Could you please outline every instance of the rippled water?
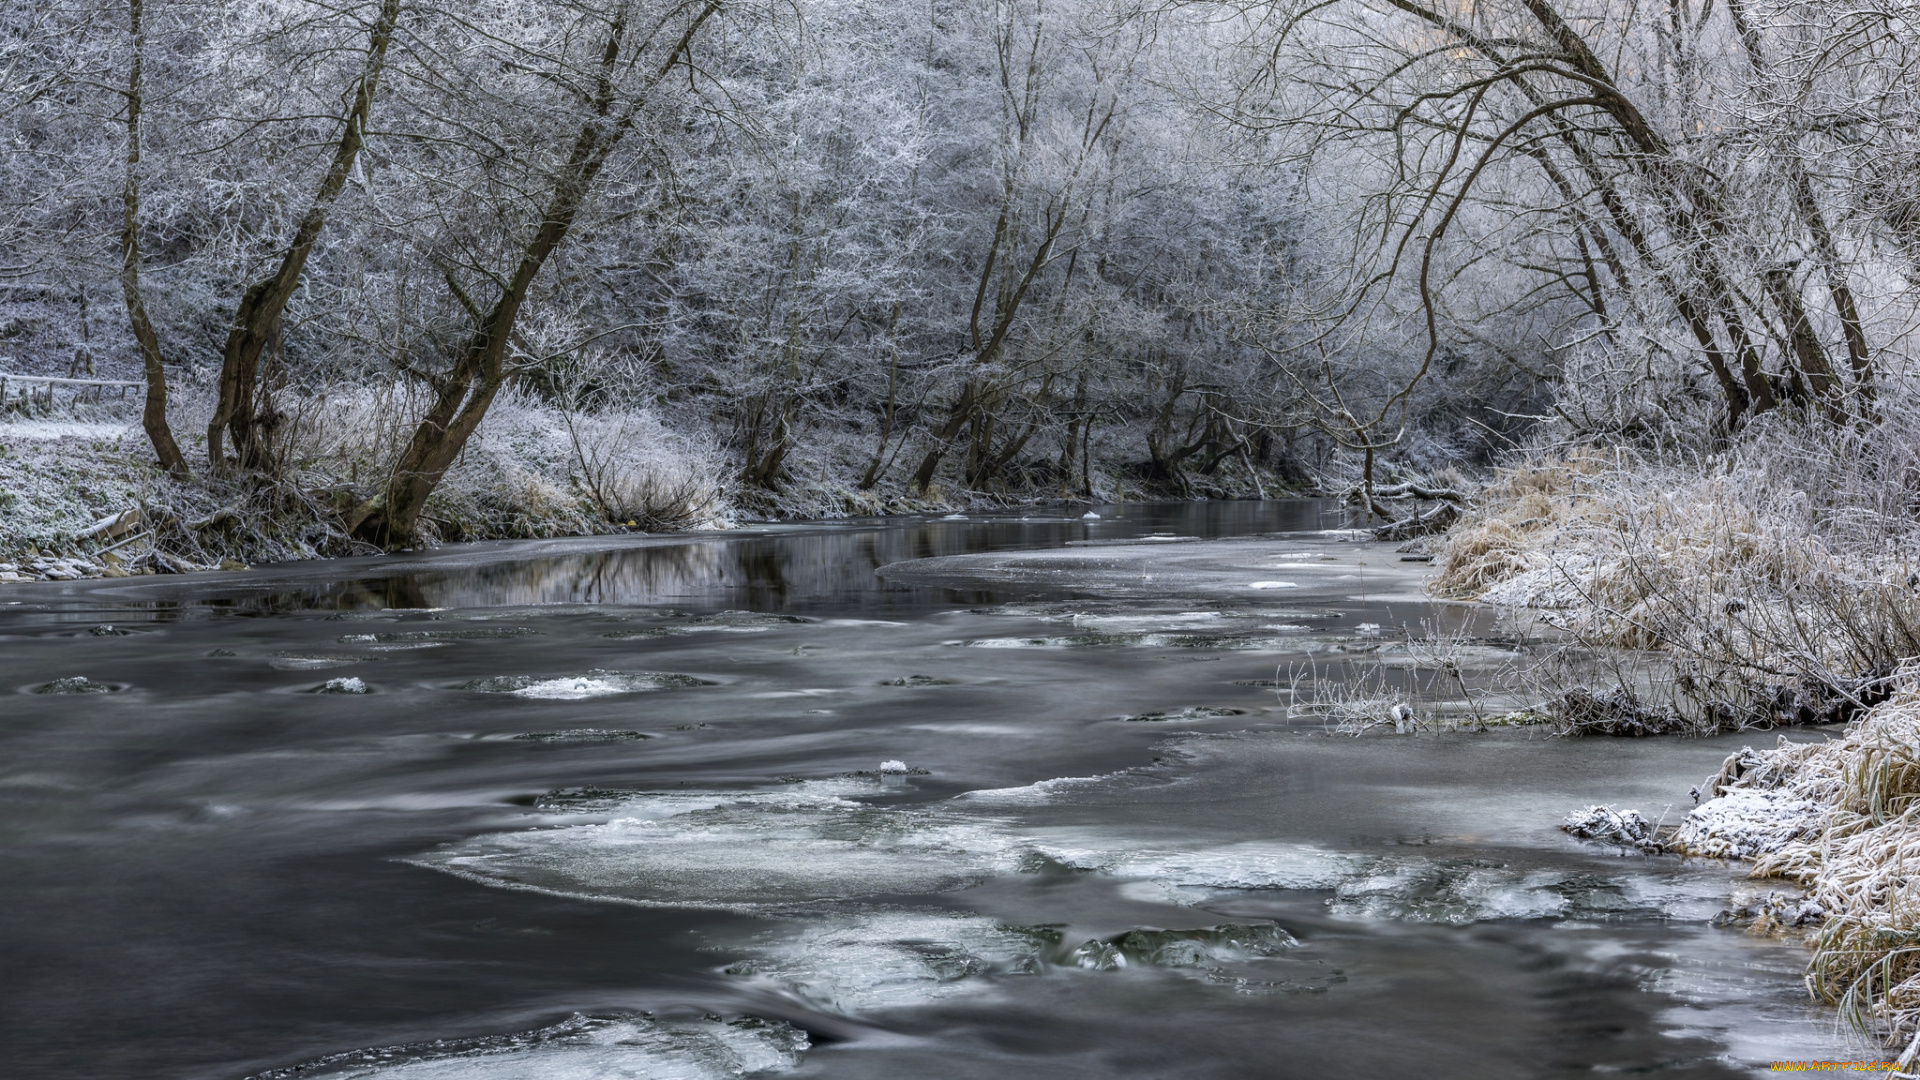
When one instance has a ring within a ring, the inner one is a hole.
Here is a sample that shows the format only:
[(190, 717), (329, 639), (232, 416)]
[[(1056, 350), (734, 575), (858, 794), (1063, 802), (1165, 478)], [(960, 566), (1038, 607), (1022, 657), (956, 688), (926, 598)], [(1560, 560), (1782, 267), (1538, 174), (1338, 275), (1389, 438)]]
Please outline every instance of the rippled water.
[[(1101, 507), (1098, 513), (764, 527), (725, 535), (504, 544), (205, 577), (16, 587), (0, 595), (0, 930), (7, 1075), (41, 1077), (373, 1076), (398, 1078), (1075, 1077), (1758, 1075), (1769, 1061), (1859, 1054), (1798, 991), (1799, 949), (1705, 926), (1735, 885), (1726, 866), (1632, 855), (1569, 839), (1554, 826), (1573, 807), (1609, 800), (1673, 819), (1736, 741), (1558, 741), (1513, 734), (1346, 738), (1288, 716), (1274, 683), (1300, 664), (1366, 654), (1394, 664), (1394, 628), (1424, 624), (1486, 635), (1471, 612), (1424, 601), (1417, 566), (1341, 532), (1322, 503)], [(1463, 655), (1486, 670), (1511, 650), (1486, 636)]]

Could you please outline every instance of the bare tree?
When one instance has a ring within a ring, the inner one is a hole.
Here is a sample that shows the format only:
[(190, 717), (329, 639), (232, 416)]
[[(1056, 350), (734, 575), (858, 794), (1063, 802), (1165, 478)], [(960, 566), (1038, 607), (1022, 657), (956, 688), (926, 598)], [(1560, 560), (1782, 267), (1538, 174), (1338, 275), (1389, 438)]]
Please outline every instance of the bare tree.
[[(608, 160), (640, 119), (651, 93), (683, 62), (702, 27), (719, 8), (719, 0), (705, 0), (702, 4), (675, 9), (685, 16), (684, 28), (657, 64), (633, 85), (622, 77), (633, 72), (639, 59), (633, 46), (633, 5), (623, 3), (609, 14), (597, 63), (584, 83), (567, 87), (576, 105), (585, 112), (566, 159), (552, 175), (544, 205), (509, 274), (491, 277), (495, 294), (489, 299), (476, 298), (451, 267), (444, 272), (445, 283), (471, 322), (451, 371), (438, 378), (432, 402), (395, 464), (384, 490), (355, 510), (350, 530), (357, 536), (390, 548), (412, 544), (426, 501), (478, 427), (511, 372), (508, 355), (522, 310), (543, 268), (566, 239)], [(566, 87), (566, 70), (552, 71), (552, 81)]]
[(362, 149), (377, 90), (401, 11), (401, 0), (382, 0), (369, 31), (364, 63), (347, 96), (349, 102), (334, 143), (331, 161), (274, 272), (248, 286), (234, 313), (222, 357), (216, 408), (207, 431), (209, 462), (216, 471), (224, 468), (223, 434), (231, 434), (238, 461), (243, 468), (259, 468), (264, 462), (259, 427), (266, 418), (257, 413), (255, 399), (261, 355), (281, 332), (281, 318)]
[(141, 110), (144, 102), (143, 65), (146, 43), (143, 0), (129, 0), (128, 7), (131, 49), (125, 94), (126, 146), (123, 194), (120, 285), (142, 360), (146, 387), (142, 424), (163, 469), (183, 479), (189, 470), (172, 433), (167, 420), (167, 383), (158, 336), (147, 313), (139, 281), (141, 260), (140, 215)]

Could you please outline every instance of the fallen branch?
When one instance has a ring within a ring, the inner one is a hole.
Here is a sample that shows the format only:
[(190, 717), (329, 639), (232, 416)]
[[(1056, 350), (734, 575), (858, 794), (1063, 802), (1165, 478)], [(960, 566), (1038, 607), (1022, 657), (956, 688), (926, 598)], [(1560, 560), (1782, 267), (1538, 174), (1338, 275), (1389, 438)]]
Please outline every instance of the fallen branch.
[(1372, 529), (1374, 538), (1380, 541), (1403, 541), (1444, 531), (1460, 517), (1460, 510), (1454, 503), (1442, 501), (1425, 511)]

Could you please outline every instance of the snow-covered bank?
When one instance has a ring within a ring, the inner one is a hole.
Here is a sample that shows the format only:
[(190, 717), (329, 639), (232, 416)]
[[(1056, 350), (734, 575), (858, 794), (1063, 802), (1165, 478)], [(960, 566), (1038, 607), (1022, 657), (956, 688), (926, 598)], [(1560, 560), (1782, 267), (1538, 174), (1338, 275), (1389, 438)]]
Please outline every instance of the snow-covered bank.
[(1842, 738), (1780, 745), (1764, 752), (1745, 748), (1731, 756), (1700, 793), (1705, 800), (1665, 835), (1635, 812), (1597, 806), (1574, 813), (1563, 827), (1575, 835), (1656, 853), (1751, 861), (1750, 878), (1783, 884), (1755, 904), (1723, 912), (1716, 925), (1747, 925), (1757, 933), (1804, 933), (1813, 952), (1806, 976), (1809, 991), (1899, 1051), (1902, 1075), (1920, 1062), (1920, 903), (1920, 714), (1920, 670), (1901, 671), (1898, 691), (1854, 722)]
[[(209, 476), (194, 445), (186, 447), (195, 474), (184, 481), (164, 474), (127, 406), (80, 406), (51, 419), (0, 413), (0, 583), (239, 567), (256, 563), (369, 554), (375, 550), (347, 535), (346, 514), (381, 489), (419, 406), (404, 388), (344, 388), (300, 401), (270, 440), (274, 464), (266, 473), (237, 477)], [(1057, 487), (914, 491), (902, 478), (862, 488), (856, 461), (824, 446), (794, 462), (794, 477), (777, 491), (741, 489), (738, 461), (702, 426), (677, 423), (645, 408), (574, 414), (528, 396), (505, 394), (429, 502), (420, 537), (424, 544), (723, 528), (746, 516), (801, 520), (981, 509), (1081, 501)], [(1099, 493), (1122, 499), (1155, 499), (1169, 493), (1119, 475), (1095, 472)], [(203, 427), (208, 402), (184, 390), (176, 394), (174, 428), (183, 435)], [(1257, 494), (1250, 476), (1245, 487), (1207, 491), (1223, 498)], [(1278, 477), (1260, 479), (1261, 496), (1284, 490)]]

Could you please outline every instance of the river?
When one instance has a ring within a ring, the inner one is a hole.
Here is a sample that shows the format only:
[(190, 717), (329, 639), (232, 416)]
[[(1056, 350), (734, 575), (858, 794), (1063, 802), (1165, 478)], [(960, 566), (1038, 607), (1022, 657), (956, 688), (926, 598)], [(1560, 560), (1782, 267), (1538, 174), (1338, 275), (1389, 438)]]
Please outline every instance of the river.
[(226, 574), (17, 586), (0, 593), (0, 1018), (9, 1077), (792, 1078), (1375, 1077), (1755, 1076), (1773, 1059), (1844, 1058), (1862, 1053), (1798, 987), (1804, 949), (1707, 925), (1737, 884), (1737, 867), (1621, 853), (1558, 832), (1570, 809), (1611, 801), (1672, 821), (1739, 739), (1558, 740), (1525, 731), (1348, 737), (1286, 710), (1288, 674), (1356, 655), (1391, 658), (1404, 633), (1456, 633), (1480, 679), (1513, 655), (1479, 610), (1424, 599), (1420, 566), (1345, 531), (1328, 503), (1183, 503), (749, 528), (716, 534), (491, 544)]

